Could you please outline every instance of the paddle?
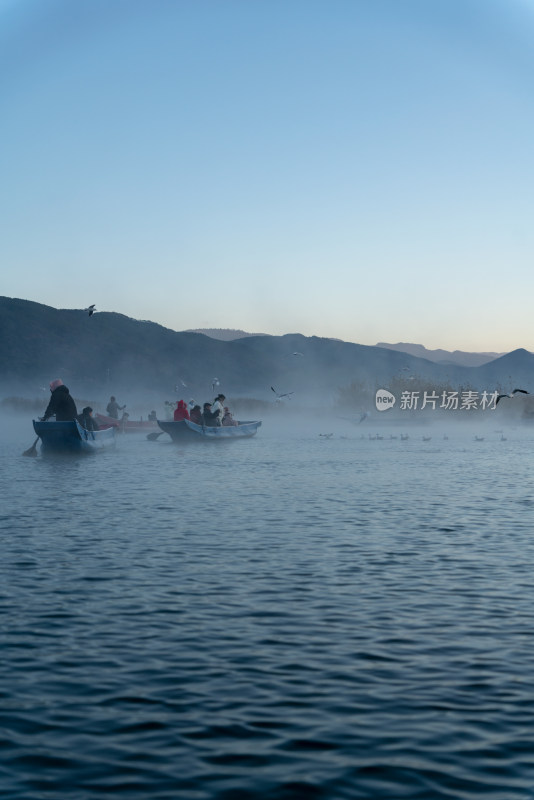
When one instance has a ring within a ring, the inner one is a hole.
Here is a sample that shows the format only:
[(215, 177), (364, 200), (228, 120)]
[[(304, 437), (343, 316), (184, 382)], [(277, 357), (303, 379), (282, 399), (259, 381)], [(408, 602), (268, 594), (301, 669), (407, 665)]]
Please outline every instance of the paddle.
[(23, 456), (35, 457), (38, 455), (37, 452), (36, 446), (38, 441), (40, 437), (38, 436), (35, 440), (33, 444), (30, 448), (23, 452)]
[(162, 435), (165, 431), (161, 431), (159, 432), (153, 432), (148, 434), (146, 438), (150, 441), (156, 441), (158, 437)]

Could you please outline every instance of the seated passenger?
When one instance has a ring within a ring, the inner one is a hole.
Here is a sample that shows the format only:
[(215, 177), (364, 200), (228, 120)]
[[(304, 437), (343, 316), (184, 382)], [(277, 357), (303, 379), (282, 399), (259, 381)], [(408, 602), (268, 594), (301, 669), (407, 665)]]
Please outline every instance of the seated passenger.
[(202, 412), (199, 404), (193, 406), (192, 410), (190, 412), (190, 417), (191, 421), (199, 425), (203, 424)]
[(155, 410), (152, 410), (148, 415), (148, 421), (155, 422), (157, 421), (157, 415)]
[(190, 415), (184, 400), (179, 400), (176, 404), (176, 408), (174, 412), (174, 421), (180, 421), (186, 419), (190, 420)]
[(212, 404), (208, 402), (204, 403), (202, 416), (203, 416), (204, 425), (213, 427), (217, 425), (218, 413), (214, 414), (211, 409)]
[(233, 419), (233, 416), (229, 410), (228, 407), (224, 407), (224, 413), (222, 421), (222, 426), (237, 426), (238, 422)]
[(88, 406), (83, 408), (82, 413), (78, 416), (78, 420), (85, 429), (89, 431), (95, 431), (99, 430), (99, 426), (92, 416), (93, 409)]

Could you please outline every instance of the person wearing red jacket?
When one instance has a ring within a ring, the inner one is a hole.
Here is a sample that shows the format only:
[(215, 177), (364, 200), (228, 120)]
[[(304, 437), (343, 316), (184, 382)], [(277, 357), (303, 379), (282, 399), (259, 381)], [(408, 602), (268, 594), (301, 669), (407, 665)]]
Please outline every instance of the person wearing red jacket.
[(186, 403), (182, 400), (178, 400), (176, 406), (177, 406), (174, 412), (174, 421), (180, 421), (186, 419), (190, 419), (189, 411), (188, 411)]

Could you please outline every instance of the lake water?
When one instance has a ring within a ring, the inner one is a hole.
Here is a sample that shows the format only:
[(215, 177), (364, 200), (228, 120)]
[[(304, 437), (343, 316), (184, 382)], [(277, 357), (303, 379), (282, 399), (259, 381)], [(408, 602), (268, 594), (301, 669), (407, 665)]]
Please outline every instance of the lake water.
[(457, 429), (410, 430), (407, 442), (396, 438), (404, 429), (384, 428), (382, 440), (369, 440), (370, 428), (311, 422), (292, 427), (266, 421), (256, 438), (247, 441), (180, 446), (135, 435), (120, 437), (116, 449), (88, 457), (22, 459), (34, 438), (29, 421), (6, 421), (0, 466), (1, 510), (0, 610), (0, 796), (16, 800), (87, 800), (122, 797), (143, 800), (374, 799), (521, 800), (534, 797), (534, 483), (534, 430), (519, 427), (504, 432)]

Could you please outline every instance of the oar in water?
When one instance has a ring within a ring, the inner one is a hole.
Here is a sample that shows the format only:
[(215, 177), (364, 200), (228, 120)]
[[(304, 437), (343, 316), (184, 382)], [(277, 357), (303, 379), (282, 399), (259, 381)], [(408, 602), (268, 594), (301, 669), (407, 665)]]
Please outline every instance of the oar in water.
[(158, 437), (162, 435), (165, 431), (161, 431), (159, 432), (153, 432), (148, 434), (146, 438), (150, 441), (156, 441)]
[(23, 452), (22, 456), (36, 457), (37, 455), (37, 451), (36, 447), (40, 437), (38, 436), (31, 447)]

